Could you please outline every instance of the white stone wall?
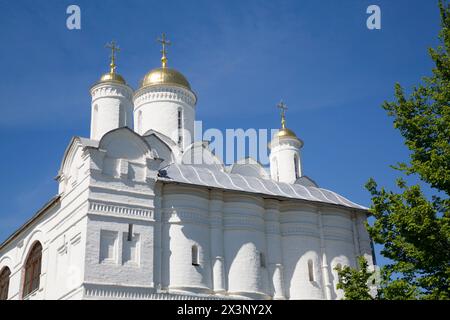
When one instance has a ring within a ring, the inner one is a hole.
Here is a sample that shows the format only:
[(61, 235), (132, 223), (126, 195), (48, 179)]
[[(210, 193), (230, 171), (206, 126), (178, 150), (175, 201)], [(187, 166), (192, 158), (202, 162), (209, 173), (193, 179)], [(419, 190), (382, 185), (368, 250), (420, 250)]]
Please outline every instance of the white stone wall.
[[(271, 199), (252, 193), (212, 189), (191, 185), (157, 182), (157, 171), (160, 161), (152, 158), (149, 146), (144, 140), (129, 129), (119, 129), (106, 133), (99, 143), (99, 148), (83, 148), (80, 140), (75, 139), (67, 151), (58, 178), (60, 185), (60, 199), (0, 251), (0, 268), (7, 265), (11, 270), (10, 299), (21, 299), (24, 261), (34, 241), (40, 241), (43, 247), (41, 286), (28, 299), (123, 299), (196, 298), (289, 299), (340, 299), (343, 293), (336, 290), (337, 278), (334, 268), (338, 265), (356, 266), (356, 256), (363, 255), (372, 263), (370, 240), (364, 226), (366, 212), (324, 204), (319, 205), (299, 200)], [(192, 245), (198, 248), (198, 265), (192, 265)], [(129, 242), (128, 233), (132, 224), (132, 235)]]
[[(336, 299), (342, 297), (342, 293), (336, 290), (337, 279), (334, 267), (338, 264), (355, 266), (356, 256), (366, 253), (360, 249), (362, 243), (368, 239), (366, 231), (360, 227), (365, 216), (342, 209), (322, 208), (293, 201), (265, 200), (259, 197), (215, 190), (208, 191), (186, 186), (166, 185), (162, 188), (163, 210), (167, 216), (163, 223), (162, 232), (163, 280), (162, 287), (172, 292), (180, 291), (195, 293), (215, 292), (241, 298), (262, 299)], [(194, 243), (200, 247), (200, 268), (191, 265), (191, 247)], [(261, 264), (261, 253), (265, 262)]]
[[(0, 251), (0, 270), (5, 266), (9, 267), (11, 271), (9, 290), (9, 299), (65, 299), (80, 287), (84, 274), (84, 246), (86, 238), (86, 225), (85, 214), (87, 210), (87, 193), (88, 179), (83, 179), (69, 192), (62, 194), (60, 199), (52, 207), (47, 209), (44, 215), (24, 230)], [(31, 248), (36, 242), (40, 242), (43, 248), (42, 253), (40, 288), (24, 298), (23, 289), (25, 262)]]
[(104, 134), (114, 129), (125, 126), (133, 129), (133, 117), (132, 90), (129, 86), (116, 83), (100, 83), (93, 86), (91, 89), (92, 102), (91, 107), (91, 131), (90, 138), (94, 140), (100, 140)]
[[(271, 178), (276, 181), (288, 183), (294, 183), (297, 179), (297, 178), (302, 176), (302, 167), (300, 151), (301, 144), (298, 140), (293, 138), (284, 137), (279, 139), (275, 138), (271, 143), (271, 150), (269, 158), (270, 162), (270, 168)], [(297, 174), (296, 171), (296, 167), (295, 163), (297, 163)]]
[[(135, 131), (141, 135), (143, 135), (150, 130), (154, 130), (163, 134), (170, 138), (176, 143), (178, 143), (178, 136), (182, 134), (182, 142), (181, 147), (184, 149), (192, 143), (194, 139), (194, 132), (195, 110), (196, 96), (190, 91), (180, 87), (164, 85), (166, 86), (154, 86), (138, 90), (135, 94), (134, 99), (134, 117)], [(181, 133), (178, 128), (178, 112), (180, 109), (182, 113), (182, 129)]]
[[(212, 288), (210, 246), (210, 229), (208, 215), (208, 192), (205, 190), (179, 187), (174, 185), (168, 185), (163, 188), (162, 200), (164, 229), (163, 241), (166, 245), (166, 249), (163, 254), (163, 278), (167, 281), (163, 284), (165, 288), (174, 291), (185, 291), (210, 293)], [(198, 266), (192, 265), (192, 246), (197, 246), (199, 255)]]

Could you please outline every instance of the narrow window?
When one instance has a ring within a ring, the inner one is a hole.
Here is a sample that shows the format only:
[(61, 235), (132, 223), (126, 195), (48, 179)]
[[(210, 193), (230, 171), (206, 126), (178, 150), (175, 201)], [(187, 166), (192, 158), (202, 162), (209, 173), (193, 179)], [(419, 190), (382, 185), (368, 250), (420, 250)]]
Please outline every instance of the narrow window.
[(277, 158), (274, 158), (274, 166), (276, 181), (279, 181), (279, 176), (278, 163)]
[(42, 249), (42, 245), (37, 241), (33, 246), (26, 261), (25, 266), (25, 278), (23, 288), (23, 295), (24, 297), (31, 293), (39, 288), (40, 282), (41, 271)]
[(96, 137), (97, 131), (98, 112), (98, 105), (95, 105), (93, 110), (92, 123), (92, 137)]
[(180, 146), (182, 143), (182, 121), (183, 123), (182, 115), (182, 111), (180, 108), (178, 111), (178, 143)]
[(259, 254), (260, 263), (260, 267), (264, 268), (266, 267), (266, 263), (264, 254), (265, 253), (261, 252)]
[(124, 127), (126, 122), (126, 111), (123, 105), (124, 104), (119, 104), (119, 122), (118, 126), (120, 127)]
[(295, 174), (297, 180), (300, 176), (299, 171), (299, 159), (297, 155), (295, 153), (294, 158), (294, 162)]
[(11, 273), (9, 268), (8, 267), (4, 267), (0, 273), (0, 300), (7, 300), (8, 298), (9, 283), (10, 279), (10, 275)]
[(199, 266), (199, 251), (197, 245), (193, 245), (192, 248), (192, 265), (195, 266)]
[(314, 282), (315, 281), (314, 278), (314, 273), (313, 262), (312, 260), (308, 260), (308, 268), (309, 280), (310, 282)]
[(180, 110), (178, 110), (178, 129), (181, 130), (182, 128), (182, 111)]
[(138, 113), (138, 122), (137, 127), (138, 125), (138, 130), (137, 130), (140, 134), (144, 134), (144, 132), (142, 132), (142, 111), (141, 109)]
[(127, 241), (130, 241), (128, 242), (132, 241), (133, 237), (133, 224), (129, 224), (128, 227)]

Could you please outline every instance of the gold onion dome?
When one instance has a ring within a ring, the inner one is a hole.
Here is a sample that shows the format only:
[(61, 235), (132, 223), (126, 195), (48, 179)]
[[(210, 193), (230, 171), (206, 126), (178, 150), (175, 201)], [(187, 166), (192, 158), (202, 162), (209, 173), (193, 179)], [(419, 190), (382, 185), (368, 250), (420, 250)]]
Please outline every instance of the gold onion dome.
[(283, 128), (279, 130), (276, 135), (279, 138), (284, 137), (288, 137), (297, 138), (296, 134), (291, 130), (287, 128)]
[(281, 124), (282, 128), (279, 130), (275, 136), (277, 138), (294, 138), (298, 140), (300, 140), (293, 131), (287, 128), (286, 125), (286, 119), (285, 112), (287, 109), (287, 107), (283, 101), (279, 101), (281, 102), (276, 106), (281, 110)]
[(152, 70), (145, 75), (141, 83), (141, 88), (150, 86), (159, 85), (165, 84), (170, 85), (180, 86), (187, 89), (191, 90), (190, 84), (187, 80), (181, 73), (174, 69), (169, 68), (162, 66), (164, 67), (157, 68)]
[(181, 73), (174, 69), (168, 68), (167, 65), (166, 46), (172, 43), (168, 40), (167, 40), (164, 33), (163, 33), (161, 38), (156, 40), (161, 43), (162, 47), (161, 51), (162, 55), (161, 61), (162, 65), (160, 68), (156, 68), (150, 71), (146, 74), (141, 82), (141, 88), (158, 85), (173, 85), (182, 87), (191, 90), (191, 86), (185, 77)]
[(115, 54), (120, 51), (120, 48), (116, 46), (116, 44), (113, 40), (112, 42), (107, 44), (106, 47), (111, 49), (111, 54), (110, 59), (111, 57), (110, 66), (110, 71), (101, 76), (100, 81), (100, 83), (105, 82), (114, 82), (122, 84), (126, 84), (125, 80), (124, 79), (121, 75), (116, 73)]
[(123, 77), (120, 75), (116, 73), (107, 73), (101, 76), (103, 77), (100, 78), (100, 82), (115, 82), (123, 84), (127, 84), (126, 83)]

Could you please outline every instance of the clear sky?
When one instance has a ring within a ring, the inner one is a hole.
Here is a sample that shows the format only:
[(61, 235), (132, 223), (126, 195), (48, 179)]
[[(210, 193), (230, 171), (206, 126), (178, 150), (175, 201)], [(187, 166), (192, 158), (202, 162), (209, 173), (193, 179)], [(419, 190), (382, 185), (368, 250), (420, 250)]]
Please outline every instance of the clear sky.
[[(89, 137), (90, 113), (89, 87), (108, 69), (108, 53), (103, 45), (114, 38), (122, 49), (118, 59), (118, 70), (135, 89), (146, 71), (159, 66), (160, 48), (154, 39), (164, 31), (173, 43), (169, 52), (169, 65), (181, 71), (189, 80), (198, 97), (197, 119), (203, 120), (203, 128), (278, 128), (279, 116), (275, 106), (282, 97), (288, 105), (287, 124), (306, 142), (302, 152), (304, 172), (322, 187), (333, 190), (362, 205), (370, 206), (370, 196), (363, 186), (371, 176), (381, 185), (392, 189), (398, 173), (389, 168), (391, 164), (408, 159), (408, 152), (399, 133), (392, 126), (392, 121), (381, 107), (383, 101), (392, 100), (394, 82), (400, 82), (405, 88), (410, 88), (431, 72), (432, 63), (427, 54), (427, 48), (438, 44), (439, 18), (437, 0), (355, 0), (233, 1), (229, 0), (153, 1), (122, 1), (0, 0), (0, 144), (2, 152), (0, 159), (0, 242), (7, 237), (57, 192), (56, 176), (63, 153), (73, 135)], [(366, 26), (366, 8), (373, 3), (381, 7), (382, 14), (382, 30), (368, 30)], [(75, 3), (81, 7), (81, 30), (67, 30), (66, 25), (66, 7)]]

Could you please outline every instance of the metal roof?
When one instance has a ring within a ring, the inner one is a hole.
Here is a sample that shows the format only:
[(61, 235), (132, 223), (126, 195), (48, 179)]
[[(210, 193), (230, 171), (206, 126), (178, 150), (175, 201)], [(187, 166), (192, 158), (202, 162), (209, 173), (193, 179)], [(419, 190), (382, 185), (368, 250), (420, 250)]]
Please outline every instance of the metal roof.
[(265, 179), (238, 174), (228, 173), (222, 171), (200, 166), (172, 164), (160, 171), (159, 180), (166, 182), (175, 182), (222, 189), (254, 193), (275, 197), (279, 197), (324, 203), (362, 210), (368, 210), (368, 208), (357, 204), (334, 192), (325, 189), (312, 186), (305, 186), (298, 184), (292, 184), (277, 182), (269, 179)]

